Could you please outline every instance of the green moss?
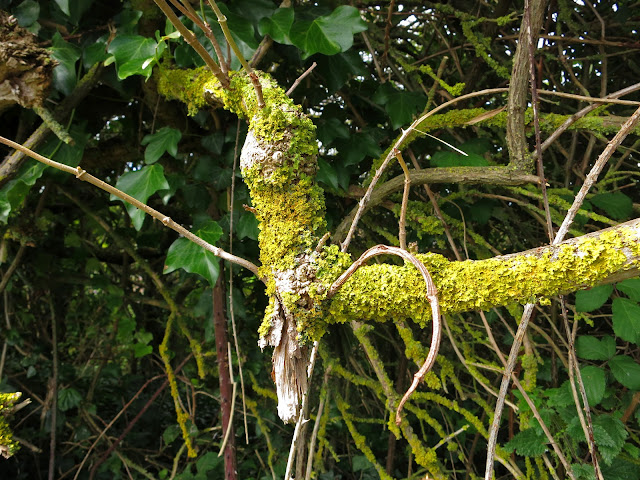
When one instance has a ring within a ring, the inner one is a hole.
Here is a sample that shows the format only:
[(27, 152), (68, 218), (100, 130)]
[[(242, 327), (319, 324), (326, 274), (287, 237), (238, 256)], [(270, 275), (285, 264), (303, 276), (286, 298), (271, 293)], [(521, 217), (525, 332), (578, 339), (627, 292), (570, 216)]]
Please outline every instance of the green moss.
[(8, 415), (10, 415), (16, 402), (18, 401), (22, 394), (21, 392), (15, 392), (13, 393), (0, 393), (0, 455), (6, 458), (8, 458), (16, 453), (19, 448), (19, 444), (13, 440), (13, 434), (6, 419)]
[[(640, 253), (633, 229), (623, 228), (594, 237), (585, 238), (572, 245), (563, 245), (537, 255), (532, 254), (473, 261), (453, 262), (440, 255), (434, 254), (417, 255), (431, 273), (439, 292), (438, 296), (442, 312), (450, 313), (474, 310), (487, 310), (495, 306), (516, 303), (522, 304), (561, 293), (589, 287), (624, 267), (629, 268), (623, 249), (636, 254)], [(356, 318), (361, 320), (383, 322), (392, 319), (412, 319), (424, 327), (430, 318), (430, 307), (426, 299), (424, 282), (415, 267), (378, 264), (363, 267), (356, 271), (332, 300), (328, 311), (329, 315), (328, 322), (345, 322)]]

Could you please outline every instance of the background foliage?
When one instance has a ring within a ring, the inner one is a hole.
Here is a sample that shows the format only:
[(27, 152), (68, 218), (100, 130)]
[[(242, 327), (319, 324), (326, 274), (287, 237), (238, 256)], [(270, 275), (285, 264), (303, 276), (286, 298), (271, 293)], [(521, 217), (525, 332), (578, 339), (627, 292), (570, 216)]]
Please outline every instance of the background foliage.
[[(227, 265), (130, 207), (68, 176), (27, 160), (11, 175), (0, 179), (1, 267), (4, 278), (0, 390), (19, 391), (32, 402), (9, 420), (23, 447), (0, 467), (8, 479), (44, 478), (48, 469), (52, 418), (57, 432), (55, 478), (222, 478), (219, 387), (214, 343), (212, 285), (233, 275), (233, 302), (240, 358), (233, 353), (233, 366), (244, 365), (246, 424), (239, 389), (234, 413), (239, 479), (282, 478), (293, 428), (278, 421), (269, 355), (256, 348), (257, 332), (266, 303), (261, 284), (248, 272)], [(369, 173), (398, 133), (419, 113), (468, 92), (507, 86), (523, 11), (522, 2), (457, 0), (452, 2), (398, 1), (300, 2), (277, 4), (269, 0), (236, 0), (220, 5), (244, 56), (266, 51), (257, 63), (286, 89), (315, 61), (318, 65), (291, 94), (316, 123), (320, 150), (318, 179), (327, 196), (327, 221), (332, 232), (356, 204)], [(75, 142), (70, 146), (51, 134), (36, 150), (62, 163), (81, 167), (163, 212), (207, 240), (257, 263), (257, 224), (250, 210), (248, 193), (234, 164), (247, 127), (222, 109), (193, 111), (159, 97), (153, 72), (159, 62), (173, 62), (182, 69), (204, 64), (150, 1), (0, 0), (0, 9), (11, 12), (57, 60), (47, 110), (75, 96), (92, 68), (99, 68), (99, 80), (70, 114), (59, 118)], [(324, 338), (312, 393), (312, 420), (319, 402), (324, 404), (313, 462), (315, 478), (449, 478), (474, 478), (483, 473), (486, 436), (502, 366), (495, 348), (507, 353), (520, 310), (514, 306), (485, 313), (496, 343), (491, 345), (481, 317), (474, 313), (451, 316), (436, 369), (407, 408), (418, 439), (409, 445), (388, 430), (384, 394), (366, 353), (375, 352), (398, 391), (403, 391), (424, 354), (430, 333), (409, 322), (390, 323), (357, 332), (335, 325)], [(640, 279), (579, 292), (571, 298), (570, 317), (604, 479), (640, 479)], [(535, 58), (539, 88), (586, 96), (604, 96), (633, 84), (640, 74), (637, 37), (640, 20), (637, 1), (550, 1)], [(548, 244), (540, 193), (536, 186), (463, 185), (452, 183), (431, 186), (461, 258), (478, 259)], [(579, 479), (595, 478), (568, 376), (568, 340), (557, 303), (539, 310), (521, 356), (519, 378)], [(637, 108), (626, 104), (599, 107), (591, 116), (608, 120), (581, 123), (555, 142), (544, 156), (552, 218), (558, 224), (609, 135)], [(506, 165), (504, 112), (481, 124), (455, 122), (455, 113), (430, 132), (470, 154), (464, 158), (429, 137), (415, 141), (411, 148), (422, 167)], [(573, 228), (577, 236), (639, 215), (637, 134), (615, 154)], [(500, 437), (502, 457), (512, 468), (531, 478), (566, 475), (521, 394), (514, 388)], [(408, 214), (409, 239), (418, 249), (456, 258), (425, 191), (414, 187)], [(199, 456), (188, 459), (158, 353), (169, 317), (166, 294), (180, 307), (180, 320), (169, 346), (177, 374), (180, 397)], [(365, 217), (351, 250), (356, 254), (377, 243), (396, 244), (400, 194), (395, 192)], [(16, 106), (1, 112), (0, 134), (24, 143), (41, 122), (34, 111)], [(541, 106), (543, 135), (552, 132), (559, 115), (570, 115), (587, 104), (583, 100), (544, 96)], [(496, 93), (461, 101), (451, 111), (462, 114), (473, 108), (493, 111), (506, 105), (506, 94)], [(223, 39), (213, 12), (203, 8), (217, 39)], [(107, 450), (132, 422), (137, 422), (112, 453)], [(204, 378), (197, 370), (194, 354), (204, 360)], [(207, 47), (205, 36), (185, 20)], [(512, 475), (498, 465), (497, 477)], [(189, 337), (202, 347), (194, 352)], [(531, 125), (526, 133), (533, 146)]]

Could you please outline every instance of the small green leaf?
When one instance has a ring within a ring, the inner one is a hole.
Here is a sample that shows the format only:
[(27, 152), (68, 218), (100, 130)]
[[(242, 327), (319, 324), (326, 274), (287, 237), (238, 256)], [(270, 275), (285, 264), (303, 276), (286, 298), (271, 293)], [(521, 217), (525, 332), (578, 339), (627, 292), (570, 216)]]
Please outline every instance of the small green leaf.
[(640, 301), (640, 278), (634, 278), (625, 280), (616, 284), (616, 288), (625, 294), (630, 298), (635, 301)]
[(618, 297), (613, 300), (612, 308), (613, 328), (616, 335), (622, 339), (633, 343), (638, 344), (640, 339), (640, 305), (634, 301), (622, 297)]
[(163, 440), (168, 446), (170, 444), (180, 435), (181, 431), (179, 425), (173, 424), (166, 428), (162, 434)]
[(588, 401), (590, 406), (596, 406), (601, 402), (604, 396), (606, 383), (605, 380), (605, 374), (603, 369), (593, 366), (587, 366), (580, 369), (581, 376), (583, 381)]
[(591, 336), (581, 336), (577, 338), (576, 347), (577, 353), (580, 358), (588, 360), (599, 360), (601, 361), (608, 360), (614, 356), (616, 351), (616, 346), (615, 341), (611, 336), (606, 336), (599, 340), (595, 337)]
[(347, 141), (340, 142), (339, 153), (340, 164), (343, 166), (358, 165), (364, 158), (368, 157), (377, 158), (383, 153), (376, 140), (368, 133), (359, 132), (351, 135)]
[(115, 59), (118, 78), (121, 80), (133, 75), (143, 75), (148, 79), (152, 72), (153, 62), (147, 61), (155, 58), (157, 43), (153, 39), (137, 35), (118, 35), (110, 44), (108, 48), (108, 52), (113, 55)]
[[(207, 279), (212, 287), (215, 283), (219, 273), (219, 258), (209, 251), (185, 238), (179, 238), (169, 248), (166, 259), (164, 273), (167, 274), (181, 268), (190, 273), (196, 273)], [(219, 225), (215, 221), (211, 220), (193, 233), (213, 246), (218, 241), (223, 232)]]
[[(164, 170), (162, 166), (158, 164), (144, 166), (141, 170), (131, 172), (127, 172), (120, 176), (115, 187), (130, 195), (145, 204), (149, 197), (160, 190), (165, 190), (169, 189), (169, 185), (164, 175)], [(146, 214), (141, 210), (123, 201), (132, 220), (135, 229), (138, 230), (142, 227)], [(121, 200), (112, 195), (111, 200)]]
[(336, 139), (349, 139), (349, 128), (345, 125), (343, 121), (336, 117), (332, 117), (328, 120), (320, 122), (317, 128), (317, 138), (325, 147), (331, 144)]
[(82, 402), (83, 396), (73, 387), (63, 389), (58, 392), (58, 409), (62, 411), (66, 411), (76, 407)]
[(202, 138), (201, 143), (204, 148), (217, 155), (222, 154), (222, 149), (224, 145), (224, 136), (221, 131), (217, 131), (213, 133)]
[(352, 468), (353, 472), (360, 472), (373, 469), (374, 467), (372, 463), (368, 460), (366, 456), (362, 455), (357, 455), (352, 458)]
[(624, 425), (620, 420), (609, 415), (600, 415), (593, 421), (593, 427), (594, 439), (599, 451), (603, 458), (605, 464), (610, 465), (622, 450), (625, 440), (629, 435)]
[(633, 208), (633, 204), (631, 198), (620, 192), (615, 192), (611, 193), (604, 193), (595, 195), (589, 199), (594, 205), (603, 210), (612, 218), (616, 220), (625, 220), (631, 215)]
[(516, 451), (519, 455), (526, 456), (539, 456), (547, 451), (547, 441), (546, 437), (537, 434), (535, 429), (530, 428), (530, 429), (522, 431), (515, 435), (504, 447), (508, 451)]
[(268, 35), (276, 42), (281, 44), (292, 45), (289, 35), (294, 19), (294, 12), (293, 8), (278, 8), (270, 18), (264, 18), (259, 21), (259, 33), (262, 35)]
[(223, 459), (213, 452), (207, 452), (198, 459), (196, 463), (196, 468), (199, 474), (206, 473), (212, 470), (220, 464)]
[(640, 390), (640, 365), (630, 357), (625, 355), (614, 356), (609, 362), (609, 365), (615, 379), (624, 386), (632, 390)]
[(133, 344), (135, 358), (141, 358), (152, 353), (154, 351), (153, 350), (152, 346), (142, 343), (137, 343)]
[(596, 310), (604, 305), (604, 304), (609, 298), (613, 290), (613, 285), (602, 285), (600, 286), (594, 287), (588, 290), (581, 290), (576, 293), (576, 298), (575, 307), (578, 312), (590, 312)]
[(53, 75), (53, 80), (55, 88), (59, 90), (67, 96), (73, 91), (77, 82), (76, 63), (81, 55), (81, 50), (76, 46), (64, 40), (57, 31), (52, 38), (52, 48), (51, 46), (52, 57), (58, 61), (58, 65), (54, 68)]
[(573, 473), (577, 480), (596, 480), (595, 473), (593, 465), (583, 464), (572, 464), (571, 467)]
[(181, 138), (182, 134), (179, 130), (168, 127), (163, 127), (153, 134), (147, 135), (142, 139), (141, 144), (148, 146), (145, 150), (145, 163), (150, 164), (155, 163), (166, 151), (175, 158), (177, 156), (178, 144)]
[(344, 5), (335, 9), (330, 15), (319, 17), (310, 22), (295, 22), (290, 30), (290, 38), (295, 45), (304, 51), (303, 58), (304, 59), (316, 53), (327, 55), (333, 55), (348, 50), (353, 44), (353, 38), (354, 34), (367, 30), (367, 25), (360, 16), (359, 10), (354, 7)]

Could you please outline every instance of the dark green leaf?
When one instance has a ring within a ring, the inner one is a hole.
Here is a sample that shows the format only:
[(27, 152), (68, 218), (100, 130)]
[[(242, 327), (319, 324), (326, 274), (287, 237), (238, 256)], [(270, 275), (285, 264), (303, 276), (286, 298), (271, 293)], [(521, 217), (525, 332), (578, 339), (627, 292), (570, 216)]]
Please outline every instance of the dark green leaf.
[(369, 76), (365, 65), (359, 53), (353, 49), (345, 52), (330, 56), (320, 56), (317, 60), (318, 67), (316, 70), (317, 74), (324, 77), (329, 93), (334, 93), (344, 85), (351, 78), (355, 75), (364, 76)]
[(404, 125), (408, 126), (413, 120), (414, 115), (422, 111), (426, 103), (427, 99), (423, 94), (414, 92), (403, 91), (390, 94), (388, 100), (385, 105), (385, 109), (390, 118), (393, 130)]
[(63, 13), (68, 16), (70, 16), (69, 4), (69, 0), (55, 0), (55, 2)]
[(359, 10), (354, 7), (344, 5), (335, 9), (330, 15), (319, 17), (310, 22), (295, 22), (290, 31), (290, 40), (304, 52), (303, 59), (317, 53), (332, 55), (345, 51), (352, 47), (354, 34), (367, 30), (367, 24), (361, 19)]
[(578, 312), (590, 312), (596, 310), (604, 305), (604, 304), (609, 298), (613, 290), (613, 285), (602, 285), (600, 286), (594, 287), (588, 290), (581, 290), (576, 293), (576, 298), (575, 307)]
[(336, 190), (339, 188), (338, 175), (336, 171), (333, 166), (323, 159), (319, 157), (318, 162), (318, 166), (319, 168), (316, 177), (317, 181), (321, 182), (330, 187)]
[(573, 473), (577, 480), (596, 480), (595, 473), (593, 465), (585, 464), (572, 464), (571, 467)]
[(596, 406), (601, 402), (604, 396), (606, 384), (604, 370), (594, 366), (587, 366), (580, 369), (581, 374), (588, 400), (590, 406)]
[[(185, 238), (179, 238), (169, 248), (166, 259), (164, 273), (167, 274), (172, 272), (177, 269), (181, 268), (190, 273), (196, 273), (207, 279), (212, 287), (215, 283), (219, 273), (219, 258), (209, 251)], [(193, 233), (213, 246), (218, 241), (223, 232), (219, 225), (214, 221), (211, 220)]]
[(606, 193), (595, 195), (590, 199), (591, 203), (603, 210), (612, 218), (616, 220), (625, 220), (631, 215), (633, 207), (632, 200), (626, 194), (619, 192), (615, 192), (611, 193)]
[(83, 54), (83, 64), (85, 68), (89, 68), (98, 63), (103, 62), (109, 57), (106, 50), (107, 46), (103, 38), (91, 44), (84, 49)]
[(155, 58), (157, 42), (153, 39), (137, 35), (118, 35), (110, 44), (108, 48), (108, 52), (113, 55), (115, 59), (118, 76), (121, 80), (133, 75), (143, 75), (148, 79), (152, 73), (153, 61), (149, 61)]
[(278, 8), (270, 18), (263, 18), (259, 23), (259, 33), (262, 35), (268, 35), (276, 42), (282, 44), (291, 45), (292, 43), (289, 37), (290, 32), (294, 19), (294, 12), (293, 8)]
[[(158, 191), (169, 189), (169, 185), (164, 175), (164, 170), (162, 166), (158, 164), (144, 166), (141, 170), (126, 173), (120, 176), (116, 184), (117, 188), (130, 195), (145, 204), (149, 197)], [(144, 221), (146, 214), (132, 205), (128, 204), (123, 201), (130, 216), (135, 229), (140, 230)], [(112, 195), (112, 200), (118, 199)]]
[(163, 440), (167, 445), (171, 444), (181, 433), (179, 425), (173, 424), (166, 428), (162, 434)]
[(560, 387), (556, 388), (547, 389), (545, 394), (548, 398), (548, 405), (551, 407), (564, 407), (570, 405), (574, 402), (569, 381), (567, 379)]
[(249, 212), (244, 212), (241, 216), (237, 224), (236, 231), (238, 239), (249, 238), (253, 240), (257, 240), (259, 232), (258, 224), (257, 220), (253, 214)]
[(317, 137), (324, 146), (329, 146), (336, 138), (349, 139), (349, 128), (338, 118), (333, 117), (320, 123), (317, 129)]
[(629, 435), (624, 425), (620, 420), (609, 415), (601, 415), (596, 417), (593, 423), (593, 427), (594, 439), (599, 451), (606, 465), (611, 465), (616, 456), (621, 452), (625, 440)]
[(625, 294), (630, 298), (635, 301), (640, 301), (640, 278), (634, 278), (625, 280), (616, 284), (616, 288)]
[(38, 2), (31, 0), (26, 0), (19, 4), (13, 9), (12, 13), (18, 21), (19, 26), (26, 28), (34, 24), (37, 20), (39, 16), (40, 12), (40, 6)]
[(196, 463), (196, 468), (199, 473), (206, 473), (215, 468), (223, 459), (213, 452), (208, 452), (203, 455), (199, 457)]
[(350, 136), (348, 141), (340, 142), (338, 159), (341, 165), (345, 166), (356, 165), (360, 163), (364, 158), (368, 157), (377, 158), (383, 153), (375, 139), (369, 133), (357, 133)]
[(526, 456), (539, 456), (547, 451), (547, 441), (546, 437), (537, 434), (534, 429), (529, 429), (520, 432), (513, 437), (504, 447), (507, 451), (516, 451), (519, 455)]
[(640, 390), (640, 365), (630, 357), (625, 355), (614, 356), (609, 362), (609, 365), (615, 379), (624, 386), (632, 390)]
[(68, 95), (72, 92), (77, 82), (76, 63), (81, 55), (81, 50), (76, 46), (63, 40), (60, 34), (57, 31), (52, 38), (52, 48), (51, 46), (52, 57), (58, 61), (58, 65), (54, 69), (53, 75), (53, 80), (55, 88)]
[(352, 468), (354, 472), (359, 472), (367, 470), (374, 468), (373, 464), (368, 460), (366, 456), (362, 455), (357, 455), (352, 458)]
[(633, 343), (638, 344), (640, 340), (640, 306), (635, 301), (619, 297), (613, 300), (612, 308), (613, 328), (616, 335), (622, 339)]
[(208, 150), (212, 153), (218, 155), (222, 153), (222, 149), (224, 145), (224, 137), (223, 132), (217, 131), (214, 133), (206, 136), (202, 138), (201, 142), (202, 146)]
[(599, 340), (595, 337), (591, 336), (581, 336), (577, 338), (576, 347), (577, 353), (580, 358), (588, 360), (608, 360), (615, 355), (616, 349), (615, 341), (611, 336), (606, 336)]
[(66, 411), (76, 407), (81, 403), (83, 397), (75, 388), (69, 387), (71, 388), (64, 388), (58, 392), (58, 409), (62, 411)]
[(183, 134), (179, 130), (168, 127), (163, 127), (153, 134), (147, 135), (142, 139), (141, 144), (148, 146), (145, 150), (145, 163), (150, 164), (154, 163), (166, 152), (175, 157), (177, 156), (178, 144)]

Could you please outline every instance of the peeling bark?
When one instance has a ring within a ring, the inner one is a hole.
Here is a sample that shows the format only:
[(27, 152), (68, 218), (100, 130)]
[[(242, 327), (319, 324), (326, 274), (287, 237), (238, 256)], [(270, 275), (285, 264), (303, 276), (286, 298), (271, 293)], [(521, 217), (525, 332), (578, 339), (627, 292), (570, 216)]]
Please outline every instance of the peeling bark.
[(50, 57), (50, 52), (37, 46), (37, 37), (25, 29), (19, 27), (15, 18), (7, 13), (0, 11), (0, 113), (14, 104), (18, 104), (25, 108), (31, 108), (41, 105), (48, 95), (52, 78), (53, 69), (58, 63)]

